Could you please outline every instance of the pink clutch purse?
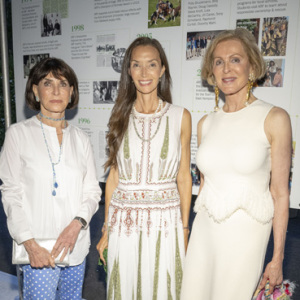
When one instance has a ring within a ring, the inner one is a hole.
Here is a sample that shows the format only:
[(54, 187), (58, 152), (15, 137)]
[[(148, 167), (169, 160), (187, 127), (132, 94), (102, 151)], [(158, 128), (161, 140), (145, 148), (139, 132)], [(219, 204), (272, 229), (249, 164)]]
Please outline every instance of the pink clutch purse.
[(272, 294), (270, 294), (269, 289), (269, 281), (267, 281), (265, 288), (261, 289), (262, 290), (257, 289), (252, 299), (253, 300), (292, 300), (292, 298), (291, 297), (295, 289), (295, 285), (294, 283), (289, 281), (290, 280), (284, 280), (282, 284), (280, 286), (276, 287), (275, 288)]

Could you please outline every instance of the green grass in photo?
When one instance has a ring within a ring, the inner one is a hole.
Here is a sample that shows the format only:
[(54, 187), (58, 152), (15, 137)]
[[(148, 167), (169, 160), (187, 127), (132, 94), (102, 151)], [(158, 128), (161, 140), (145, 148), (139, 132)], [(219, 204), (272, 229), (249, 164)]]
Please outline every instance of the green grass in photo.
[[(163, 19), (159, 18), (158, 18), (156, 22), (157, 24), (150, 22), (151, 17), (152, 13), (156, 11), (156, 6), (158, 2), (158, 0), (149, 0), (148, 19), (148, 28), (159, 28), (163, 27), (180, 26), (181, 24), (181, 14), (175, 18), (175, 21), (172, 20), (170, 15), (165, 17), (166, 18), (165, 22)], [(173, 0), (169, 1), (173, 4), (173, 8), (174, 8), (178, 7), (181, 3), (181, 0)]]

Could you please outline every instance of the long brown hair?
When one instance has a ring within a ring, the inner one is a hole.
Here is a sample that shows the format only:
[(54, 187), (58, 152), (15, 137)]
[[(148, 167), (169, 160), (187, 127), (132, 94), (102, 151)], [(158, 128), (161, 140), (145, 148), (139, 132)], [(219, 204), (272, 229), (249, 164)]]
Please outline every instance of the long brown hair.
[(110, 117), (108, 125), (109, 131), (106, 137), (109, 151), (109, 156), (104, 166), (105, 168), (117, 166), (117, 154), (123, 138), (128, 126), (130, 116), (134, 102), (136, 99), (136, 88), (128, 71), (130, 67), (131, 56), (134, 49), (139, 46), (153, 46), (159, 53), (162, 67), (165, 66), (165, 71), (157, 87), (157, 91), (158, 97), (167, 102), (172, 103), (171, 90), (171, 80), (169, 67), (166, 55), (160, 43), (155, 39), (151, 39), (147, 37), (139, 37), (133, 41), (127, 49), (124, 58), (122, 66), (119, 89), (118, 95)]

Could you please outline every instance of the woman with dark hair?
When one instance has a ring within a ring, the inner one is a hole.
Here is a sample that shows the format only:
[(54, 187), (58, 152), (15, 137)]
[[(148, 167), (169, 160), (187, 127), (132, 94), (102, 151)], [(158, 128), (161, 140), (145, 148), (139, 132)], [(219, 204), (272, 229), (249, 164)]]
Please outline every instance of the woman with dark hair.
[(27, 104), (31, 109), (39, 111), (36, 116), (13, 125), (8, 129), (0, 159), (0, 177), (3, 182), (1, 187), (3, 204), (7, 219), (8, 228), (13, 240), (13, 263), (20, 264), (24, 275), (23, 293), (24, 299), (81, 299), (85, 265), (85, 258), (89, 251), (90, 242), (89, 223), (98, 206), (101, 194), (97, 179), (92, 149), (88, 136), (78, 128), (68, 123), (65, 119), (65, 109), (76, 107), (79, 98), (77, 77), (74, 72), (64, 61), (54, 58), (50, 58), (40, 61), (30, 72), (26, 87), (25, 97)]
[(267, 66), (267, 71), (269, 72), (271, 84), (273, 84), (274, 77), (276, 73), (276, 69), (277, 67), (274, 60), (270, 60), (268, 67)]
[(48, 26), (48, 35), (53, 35), (54, 33), (54, 26), (52, 20), (53, 19), (49, 19)]
[(46, 14), (44, 14), (43, 19), (43, 26), (44, 36), (47, 36), (48, 32), (48, 19)]
[(106, 182), (105, 205), (105, 222), (102, 229), (102, 236), (97, 246), (101, 259), (105, 262), (103, 252), (108, 246), (108, 274), (107, 295), (108, 299), (115, 299), (120, 295), (124, 299), (178, 299), (180, 295), (183, 261), (188, 239), (189, 229), (188, 224), (191, 194), (190, 155), (191, 117), (188, 111), (172, 104), (170, 88), (171, 80), (167, 59), (162, 47), (157, 40), (143, 37), (134, 40), (127, 50), (123, 62), (118, 96), (109, 121), (109, 131), (107, 136), (109, 156), (105, 166), (111, 168)]
[[(291, 127), (289, 115), (282, 109), (256, 98), (251, 91), (255, 81), (265, 76), (265, 63), (252, 34), (246, 29), (239, 28), (220, 33), (211, 43), (204, 60), (202, 68), (202, 78), (215, 88), (216, 98), (215, 112), (205, 116), (198, 122), (198, 151), (196, 157), (197, 165), (201, 174), (201, 185), (194, 209), (197, 214), (194, 221), (185, 263), (181, 300), (204, 299), (215, 300), (220, 299), (229, 300), (236, 299), (251, 300), (258, 285), (260, 289), (264, 287), (268, 279), (271, 294), (275, 286), (283, 283), (282, 266), (289, 208), (289, 177), (291, 158)], [(260, 279), (267, 247), (272, 226), (274, 239), (274, 248), (272, 260), (267, 265), (260, 283)], [(224, 93), (225, 102), (222, 108), (218, 108), (219, 89)]]

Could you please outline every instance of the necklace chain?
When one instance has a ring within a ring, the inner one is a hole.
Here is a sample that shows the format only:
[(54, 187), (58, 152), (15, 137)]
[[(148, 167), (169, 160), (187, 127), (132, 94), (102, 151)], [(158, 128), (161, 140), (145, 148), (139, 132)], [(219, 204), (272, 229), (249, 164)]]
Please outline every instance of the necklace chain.
[[(161, 110), (163, 102), (161, 99), (159, 99), (157, 108), (156, 109), (152, 116), (153, 119), (155, 116), (159, 111), (160, 108)], [(138, 112), (136, 111), (135, 104), (136, 103), (134, 103), (133, 107), (133, 111), (136, 115)]]
[[(158, 124), (156, 129), (153, 135), (147, 139), (143, 138), (139, 133), (135, 122), (135, 117), (137, 118), (136, 114), (137, 112), (134, 106), (133, 107), (133, 123), (135, 131), (139, 139), (140, 139), (144, 142), (149, 142), (155, 137), (159, 130), (161, 124), (162, 116), (160, 116)], [(156, 115), (163, 106), (163, 102), (160, 98), (159, 101), (159, 102), (157, 107), (154, 113), (151, 118), (152, 119), (154, 119)]]
[(39, 116), (42, 118), (43, 118), (54, 121), (60, 121), (65, 120), (65, 116), (64, 116), (61, 118), (56, 119), (54, 118), (43, 115), (42, 112), (39, 112)]
[[(59, 164), (61, 159), (62, 145), (62, 141), (60, 145), (59, 152), (58, 160), (57, 162), (53, 162), (50, 152), (49, 146), (47, 141), (43, 125), (42, 118), (43, 117), (44, 117), (42, 113), (40, 113), (41, 118), (40, 119), (40, 123), (44, 139), (48, 154), (52, 168), (53, 178), (53, 186), (52, 195), (55, 196), (56, 196), (56, 189), (58, 188), (58, 184), (56, 180), (56, 175), (55, 166)], [(54, 120), (56, 120), (55, 118)], [(66, 123), (65, 124), (66, 126)]]

